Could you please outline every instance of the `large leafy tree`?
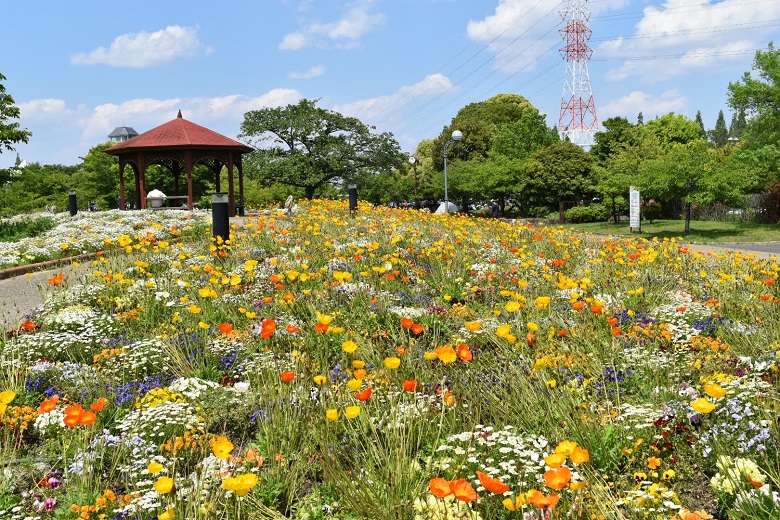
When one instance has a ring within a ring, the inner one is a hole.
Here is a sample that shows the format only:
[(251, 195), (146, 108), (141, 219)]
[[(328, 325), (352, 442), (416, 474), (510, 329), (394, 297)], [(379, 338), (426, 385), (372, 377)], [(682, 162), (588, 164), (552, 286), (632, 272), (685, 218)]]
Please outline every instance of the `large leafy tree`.
[(611, 117), (602, 122), (603, 131), (597, 132), (594, 137), (595, 143), (590, 149), (590, 153), (601, 163), (605, 162), (612, 155), (626, 146), (631, 146), (637, 144), (640, 138), (640, 133), (637, 129), (637, 125), (631, 124), (626, 117)]
[(4, 215), (9, 215), (41, 211), (48, 205), (56, 205), (60, 208), (66, 208), (68, 204), (68, 193), (70, 189), (76, 188), (73, 177), (76, 167), (59, 165), (42, 165), (38, 163), (32, 163), (11, 177), (9, 182), (0, 192), (0, 212)]
[(684, 202), (685, 234), (689, 234), (692, 205), (696, 203), (706, 205), (718, 201), (733, 205), (742, 205), (741, 197), (749, 187), (746, 175), (736, 175), (733, 168), (727, 167), (726, 155), (722, 149), (712, 149), (705, 140), (697, 140), (683, 144), (675, 144), (664, 154), (642, 164), (642, 191), (648, 196), (664, 199), (679, 198)]
[(366, 182), (376, 175), (389, 172), (406, 160), (398, 144), (390, 133), (374, 134), (370, 128), (357, 119), (317, 107), (317, 101), (304, 99), (295, 105), (251, 111), (246, 113), (241, 128), (242, 137), (258, 148), (247, 161), (247, 172), (259, 179), (303, 188), (307, 199), (311, 199), (319, 188), (332, 181), (354, 182), (359, 178)]
[(530, 157), (535, 151), (560, 141), (557, 131), (547, 126), (544, 115), (535, 110), (529, 110), (522, 113), (518, 120), (503, 125), (493, 139), (492, 147), (489, 154), (492, 157), (503, 156), (509, 159), (524, 159)]
[(669, 149), (676, 144), (686, 144), (700, 139), (700, 126), (695, 122), (679, 114), (670, 113), (654, 119), (644, 125), (644, 131), (647, 137), (654, 138), (665, 149)]
[(464, 139), (456, 146), (451, 146), (448, 150), (449, 160), (469, 160), (481, 158), (487, 158), (493, 145), (494, 139), (505, 125), (519, 121), (525, 113), (538, 114), (538, 110), (524, 97), (516, 94), (499, 94), (487, 100), (470, 104), (461, 109), (451, 122), (434, 141), (434, 155), (437, 170), (443, 170), (443, 150), (453, 131), (458, 130), (462, 132)]
[(4, 149), (9, 150), (14, 150), (13, 146), (17, 143), (27, 143), (32, 134), (28, 130), (20, 128), (19, 122), (12, 121), (20, 117), (20, 111), (11, 95), (7, 93), (3, 83), (6, 79), (5, 75), (0, 74), (0, 154)]
[(739, 137), (743, 141), (746, 153), (752, 153), (754, 160), (760, 162), (770, 178), (780, 176), (780, 117), (780, 51), (771, 42), (766, 51), (757, 51), (753, 63), (753, 67), (756, 77), (747, 71), (740, 81), (728, 84), (729, 106), (738, 111), (744, 111), (748, 120), (743, 135)]
[(594, 162), (592, 157), (580, 147), (570, 142), (565, 141), (556, 143), (538, 151), (524, 165), (525, 173), (527, 177), (522, 197), (530, 205), (545, 206), (554, 211), (560, 201), (573, 200), (577, 201), (589, 199), (596, 193), (595, 188), (596, 182), (592, 175)]

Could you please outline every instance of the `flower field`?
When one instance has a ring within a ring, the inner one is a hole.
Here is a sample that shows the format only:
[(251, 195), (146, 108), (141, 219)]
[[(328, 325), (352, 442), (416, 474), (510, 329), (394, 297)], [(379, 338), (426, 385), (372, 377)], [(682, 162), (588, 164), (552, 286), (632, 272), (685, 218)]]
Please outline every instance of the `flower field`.
[[(780, 518), (778, 438), (780, 324), (779, 262), (731, 254), (704, 256), (677, 242), (574, 235), (562, 229), (475, 218), (361, 206), (353, 218), (342, 202), (304, 202), (297, 217), (266, 215), (249, 218), (225, 241), (214, 241), (204, 224), (176, 223), (176, 229), (192, 228), (184, 241), (167, 242), (142, 228), (122, 233), (121, 254), (96, 256), (86, 284), (55, 276), (58, 287), (50, 298), (4, 338), (0, 359), (0, 519), (327, 519), (633, 519)], [(83, 216), (96, 248), (118, 244), (111, 223), (124, 216), (107, 213)], [(161, 214), (152, 229), (172, 229)], [(61, 248), (61, 234), (47, 247)]]

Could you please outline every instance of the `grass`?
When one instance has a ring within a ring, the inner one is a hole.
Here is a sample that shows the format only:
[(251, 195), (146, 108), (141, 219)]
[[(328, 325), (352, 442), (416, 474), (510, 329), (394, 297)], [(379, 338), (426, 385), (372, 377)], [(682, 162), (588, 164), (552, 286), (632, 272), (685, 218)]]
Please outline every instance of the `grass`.
[(627, 223), (621, 223), (617, 225), (610, 223), (567, 224), (564, 227), (575, 231), (650, 239), (656, 238), (661, 239), (679, 237), (683, 237), (686, 242), (695, 243), (713, 243), (718, 244), (772, 242), (780, 240), (780, 227), (776, 224), (762, 224), (738, 222), (703, 221), (691, 221), (689, 236), (683, 236), (684, 220), (657, 220), (652, 223), (646, 222), (642, 223), (641, 231), (631, 231)]

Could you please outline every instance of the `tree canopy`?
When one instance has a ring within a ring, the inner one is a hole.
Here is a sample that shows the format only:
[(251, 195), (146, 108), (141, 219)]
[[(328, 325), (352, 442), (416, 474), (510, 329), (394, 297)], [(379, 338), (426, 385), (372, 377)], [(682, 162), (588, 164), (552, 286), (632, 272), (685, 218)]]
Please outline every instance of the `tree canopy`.
[(304, 188), (306, 198), (311, 199), (320, 187), (332, 181), (354, 182), (359, 178), (390, 171), (406, 160), (397, 143), (390, 133), (374, 134), (371, 129), (356, 118), (345, 116), (336, 112), (317, 107), (317, 100), (303, 100), (297, 104), (284, 107), (260, 109), (246, 113), (241, 128), (241, 136), (259, 149), (248, 156), (247, 174), (266, 181)]
[(27, 143), (32, 134), (28, 130), (20, 128), (20, 123), (13, 120), (20, 118), (20, 110), (15, 104), (14, 98), (6, 92), (6, 89), (3, 83), (7, 78), (0, 73), (0, 154), (5, 149), (13, 152), (15, 143)]

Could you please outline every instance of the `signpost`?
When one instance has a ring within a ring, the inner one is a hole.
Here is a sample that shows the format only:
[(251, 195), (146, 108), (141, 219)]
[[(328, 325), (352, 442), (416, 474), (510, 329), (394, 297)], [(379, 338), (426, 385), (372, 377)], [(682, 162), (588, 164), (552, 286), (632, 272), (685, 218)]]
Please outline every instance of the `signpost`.
[(630, 212), (629, 219), (630, 231), (634, 230), (641, 231), (640, 197), (640, 191), (635, 187), (631, 185), (630, 190), (629, 204)]

